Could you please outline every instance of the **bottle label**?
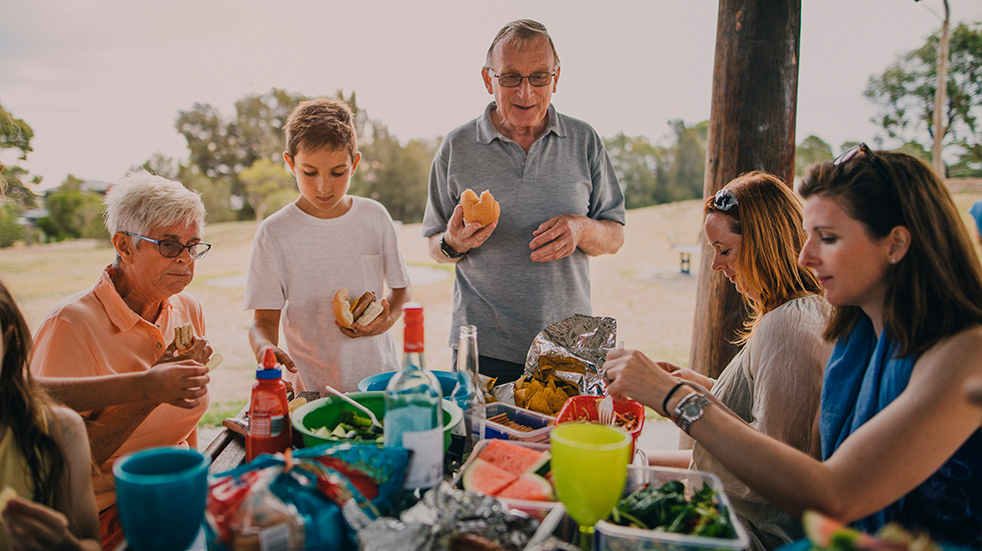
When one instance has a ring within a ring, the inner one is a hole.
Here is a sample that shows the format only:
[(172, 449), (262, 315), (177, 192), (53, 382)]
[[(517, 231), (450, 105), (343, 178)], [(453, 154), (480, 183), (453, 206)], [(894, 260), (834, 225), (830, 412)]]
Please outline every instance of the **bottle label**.
[(444, 439), (442, 426), (430, 430), (415, 432), (403, 432), (402, 437), (402, 446), (413, 451), (412, 455), (403, 488), (432, 488), (441, 482), (443, 467), (443, 461)]

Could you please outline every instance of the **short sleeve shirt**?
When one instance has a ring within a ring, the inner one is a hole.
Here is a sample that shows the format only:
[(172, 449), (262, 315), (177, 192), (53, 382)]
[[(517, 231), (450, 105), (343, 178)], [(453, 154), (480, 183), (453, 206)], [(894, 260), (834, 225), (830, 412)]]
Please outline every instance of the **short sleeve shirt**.
[(428, 199), (423, 222), (423, 235), (428, 237), (444, 231), (463, 190), (471, 189), (478, 194), (488, 189), (499, 203), (501, 212), (497, 228), (485, 243), (467, 253), (456, 265), (453, 317), (449, 345), (456, 348), (460, 325), (477, 325), (481, 355), (523, 364), (533, 339), (544, 327), (575, 314), (592, 315), (588, 255), (578, 248), (571, 256), (541, 264), (530, 260), (533, 232), (548, 219), (563, 214), (575, 214), (598, 220), (625, 222), (624, 196), (600, 136), (587, 123), (561, 114), (550, 104), (546, 129), (526, 153), (518, 144), (502, 135), (491, 123), (492, 101), (482, 116), (452, 131), (443, 142), (431, 167)]
[[(174, 338), (174, 327), (191, 322), (196, 335), (205, 337), (205, 325), (200, 304), (192, 295), (182, 292), (165, 300), (156, 322), (150, 323), (131, 310), (116, 290), (111, 279), (113, 267), (108, 266), (94, 287), (67, 298), (52, 308), (37, 330), (31, 368), (32, 375), (44, 377), (93, 377), (150, 370)], [(186, 440), (196, 428), (199, 419), (208, 408), (209, 398), (207, 394), (194, 409), (185, 409), (162, 403), (143, 421), (126, 441), (102, 467), (102, 473), (93, 473), (93, 486), (100, 511), (116, 502), (111, 467), (118, 457), (147, 448), (159, 446), (188, 446)], [(99, 417), (100, 410), (82, 414), (91, 418)]]
[(262, 310), (280, 310), (285, 348), (297, 365), (301, 380), (307, 389), (323, 389), (326, 384), (346, 392), (357, 390), (358, 382), (368, 376), (399, 368), (400, 358), (390, 333), (352, 339), (343, 334), (336, 325), (333, 310), (333, 297), (338, 290), (346, 287), (355, 298), (369, 290), (382, 299), (385, 286), (395, 289), (405, 288), (411, 283), (399, 248), (394, 223), (383, 205), (374, 200), (353, 196), (352, 208), (339, 218), (321, 219), (305, 213), (292, 202), (262, 222), (254, 240), (245, 294), (245, 309)]

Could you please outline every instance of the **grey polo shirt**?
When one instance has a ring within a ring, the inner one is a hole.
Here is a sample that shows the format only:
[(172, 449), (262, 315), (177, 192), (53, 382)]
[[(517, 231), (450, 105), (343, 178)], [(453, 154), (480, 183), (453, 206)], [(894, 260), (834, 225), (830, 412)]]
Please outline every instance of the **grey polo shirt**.
[(548, 126), (526, 153), (518, 144), (500, 134), (491, 123), (492, 101), (482, 116), (453, 130), (443, 142), (433, 162), (429, 179), (429, 194), (423, 222), (423, 234), (426, 238), (444, 231), (463, 190), (470, 188), (478, 194), (487, 188), (501, 205), (498, 227), (483, 245), (470, 251), (456, 265), (453, 317), (449, 345), (456, 349), (460, 325), (477, 326), (479, 354), (511, 362), (524, 363), (533, 338), (545, 327), (576, 313), (592, 316), (588, 256), (580, 249), (564, 259), (545, 263), (531, 262), (529, 245), (538, 226), (555, 216), (568, 213), (625, 223), (624, 195), (599, 135), (583, 121), (559, 114), (551, 104), (548, 110)]

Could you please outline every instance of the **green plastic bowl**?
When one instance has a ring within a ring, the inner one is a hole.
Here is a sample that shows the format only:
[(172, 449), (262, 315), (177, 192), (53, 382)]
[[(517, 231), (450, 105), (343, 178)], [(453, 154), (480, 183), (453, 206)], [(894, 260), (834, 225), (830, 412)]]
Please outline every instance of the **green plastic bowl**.
[[(332, 429), (340, 423), (342, 411), (352, 411), (364, 416), (364, 413), (337, 396), (327, 396), (310, 402), (296, 409), (291, 416), (291, 423), (294, 429), (301, 434), (305, 447), (311, 447), (323, 444), (352, 441), (348, 439), (316, 436), (312, 432), (324, 426)], [(356, 392), (348, 393), (348, 397), (361, 404), (373, 412), (379, 420), (383, 420), (385, 408), (383, 391), (373, 391), (369, 392)], [(444, 452), (449, 445), (452, 428), (462, 422), (462, 410), (454, 403), (446, 399), (442, 399), (444, 427)]]

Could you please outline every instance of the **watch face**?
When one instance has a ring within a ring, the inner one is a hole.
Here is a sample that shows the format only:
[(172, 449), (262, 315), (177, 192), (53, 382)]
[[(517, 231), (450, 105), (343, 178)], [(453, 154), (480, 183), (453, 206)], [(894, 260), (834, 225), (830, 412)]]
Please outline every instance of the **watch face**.
[(702, 409), (701, 405), (697, 401), (693, 401), (685, 405), (683, 409), (682, 414), (687, 417), (691, 417), (698, 414)]

